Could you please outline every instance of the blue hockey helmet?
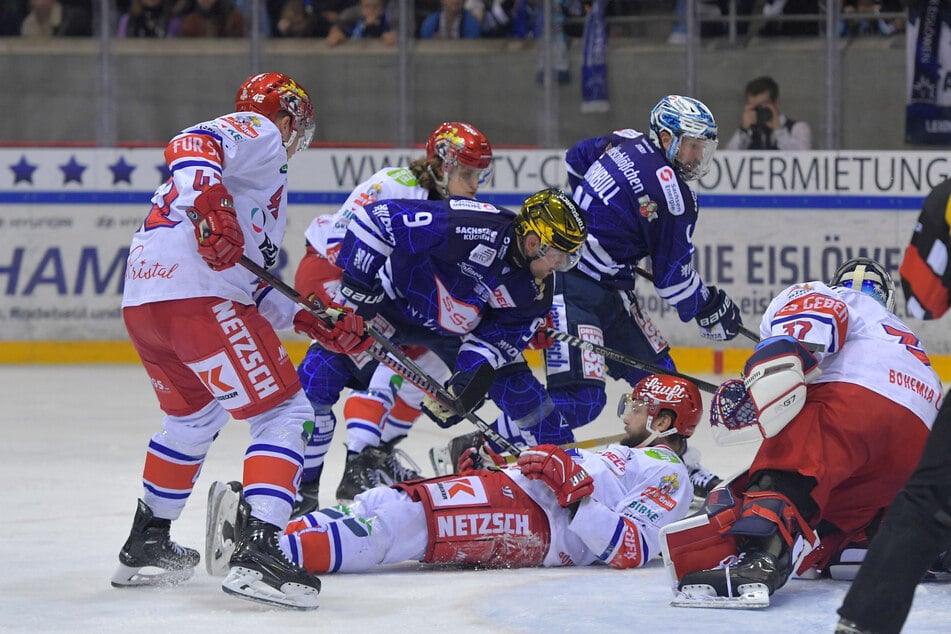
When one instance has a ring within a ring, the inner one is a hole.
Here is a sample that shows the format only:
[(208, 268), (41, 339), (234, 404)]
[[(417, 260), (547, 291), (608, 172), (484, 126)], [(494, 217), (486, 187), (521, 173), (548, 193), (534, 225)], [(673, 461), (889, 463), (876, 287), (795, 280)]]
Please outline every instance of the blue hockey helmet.
[(667, 132), (671, 137), (669, 144), (665, 151), (668, 160), (685, 180), (693, 180), (702, 177), (708, 170), (718, 143), (716, 122), (710, 110), (700, 100), (677, 95), (669, 95), (660, 100), (651, 111), (650, 120), (650, 136), (653, 143), (659, 148), (664, 150), (660, 133)]
[(857, 257), (844, 262), (835, 272), (829, 284), (830, 287), (843, 287), (859, 291), (874, 298), (892, 313), (895, 309), (894, 283), (890, 275), (885, 268), (873, 260), (865, 257)]

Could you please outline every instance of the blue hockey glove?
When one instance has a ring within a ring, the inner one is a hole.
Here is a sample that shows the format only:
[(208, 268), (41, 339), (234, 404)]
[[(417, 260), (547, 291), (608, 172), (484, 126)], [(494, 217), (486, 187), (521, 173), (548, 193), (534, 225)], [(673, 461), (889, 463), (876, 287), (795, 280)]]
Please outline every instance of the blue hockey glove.
[(344, 271), (342, 278), (342, 283), (337, 293), (336, 302), (350, 309), (366, 321), (370, 321), (378, 313), (380, 305), (386, 296), (379, 279), (374, 277), (371, 286)]
[(695, 317), (702, 337), (717, 341), (724, 341), (731, 340), (739, 334), (742, 323), (742, 317), (736, 305), (723, 290), (718, 289), (714, 286), (707, 287), (711, 294), (711, 299)]

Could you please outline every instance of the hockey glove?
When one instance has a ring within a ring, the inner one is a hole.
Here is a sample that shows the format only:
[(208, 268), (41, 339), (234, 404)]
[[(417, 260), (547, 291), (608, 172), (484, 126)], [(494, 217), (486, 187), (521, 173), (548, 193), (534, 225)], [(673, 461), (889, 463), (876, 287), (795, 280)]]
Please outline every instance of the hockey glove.
[(545, 317), (543, 322), (536, 331), (532, 337), (528, 342), (526, 348), (532, 350), (546, 350), (550, 348), (554, 345), (555, 341), (548, 333), (548, 329), (555, 330), (554, 321), (550, 312)]
[(695, 317), (702, 337), (717, 341), (724, 341), (731, 340), (739, 334), (742, 323), (742, 317), (736, 305), (724, 291), (712, 286), (708, 286), (711, 298), (701, 311)]
[[(461, 422), (465, 416), (447, 407), (431, 396), (426, 396), (422, 404), (422, 411), (442, 428), (449, 428)], [(476, 376), (478, 372), (472, 371), (459, 371), (452, 375), (445, 385), (446, 389), (454, 399), (464, 393), (468, 395), (472, 392), (467, 389), (473, 380), (483, 381), (484, 379)], [(459, 403), (460, 406), (468, 412), (478, 409), (484, 402), (485, 391), (481, 385), (474, 391), (479, 392), (472, 398), (466, 397), (466, 403)]]
[(506, 463), (505, 459), (489, 447), (489, 445), (483, 441), (478, 447), (471, 447), (465, 450), (460, 456), (456, 468), (456, 473), (465, 475), (477, 470), (505, 467)]
[(332, 304), (327, 313), (335, 318), (333, 326), (320, 319), (307, 310), (297, 311), (293, 321), (295, 331), (313, 339), (322, 347), (331, 352), (350, 355), (355, 355), (365, 351), (373, 344), (373, 339), (366, 332), (363, 319), (359, 316), (348, 310)]
[(580, 465), (576, 464), (564, 450), (556, 445), (545, 444), (523, 451), (518, 458), (518, 464), (523, 475), (530, 479), (539, 479), (554, 491), (560, 506), (567, 507), (592, 494), (594, 490), (593, 479)]
[(337, 292), (336, 301), (340, 304), (350, 309), (367, 321), (371, 320), (378, 313), (380, 305), (386, 296), (379, 278), (374, 278), (370, 286), (344, 271), (342, 278), (342, 284)]
[(193, 224), (198, 244), (197, 252), (213, 270), (225, 270), (237, 264), (243, 254), (245, 240), (235, 212), (233, 199), (224, 186), (219, 183), (200, 193), (186, 213)]

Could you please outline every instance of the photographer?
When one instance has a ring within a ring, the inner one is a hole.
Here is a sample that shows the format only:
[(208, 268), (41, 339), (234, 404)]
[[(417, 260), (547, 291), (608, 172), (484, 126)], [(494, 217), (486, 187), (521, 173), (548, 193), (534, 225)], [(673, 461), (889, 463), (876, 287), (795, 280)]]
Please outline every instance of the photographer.
[(810, 125), (803, 121), (795, 121), (785, 116), (779, 109), (779, 86), (769, 75), (751, 80), (745, 87), (746, 102), (741, 120), (740, 128), (736, 130), (726, 147), (729, 150), (809, 150), (812, 146)]

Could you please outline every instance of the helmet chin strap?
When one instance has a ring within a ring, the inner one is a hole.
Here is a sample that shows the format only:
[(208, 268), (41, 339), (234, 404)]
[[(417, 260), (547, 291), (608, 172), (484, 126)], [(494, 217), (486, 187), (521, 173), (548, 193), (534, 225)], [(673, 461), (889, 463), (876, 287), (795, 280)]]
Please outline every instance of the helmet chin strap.
[(657, 439), (672, 435), (677, 432), (676, 426), (672, 424), (668, 430), (662, 432), (655, 429), (653, 425), (655, 418), (655, 414), (648, 414), (645, 424), (645, 428), (649, 432), (649, 436), (636, 446), (639, 448), (647, 447)]

